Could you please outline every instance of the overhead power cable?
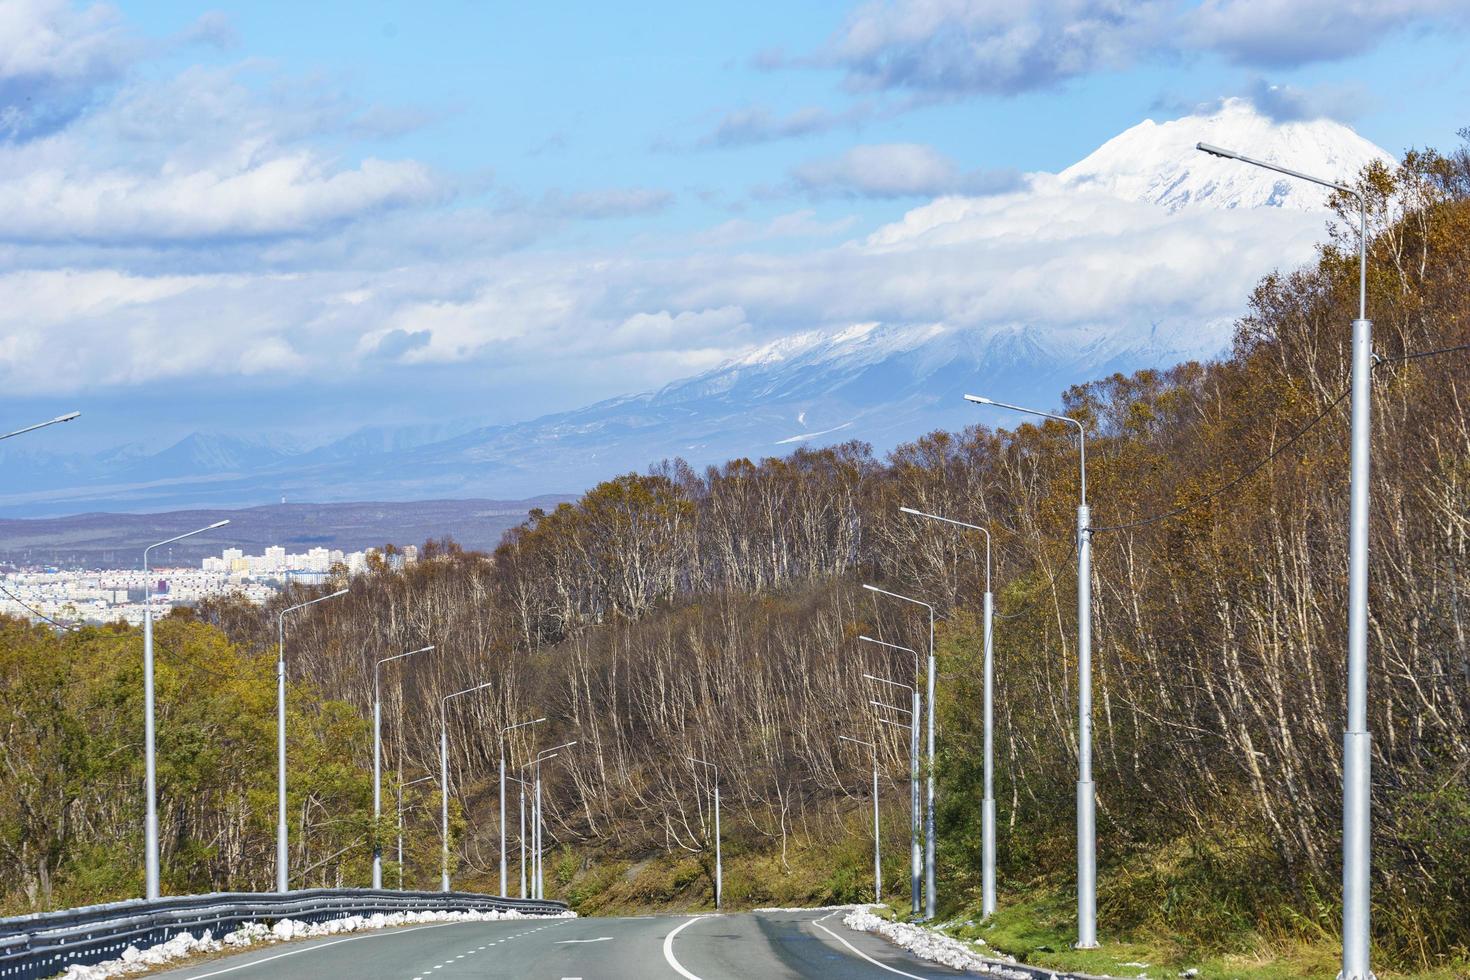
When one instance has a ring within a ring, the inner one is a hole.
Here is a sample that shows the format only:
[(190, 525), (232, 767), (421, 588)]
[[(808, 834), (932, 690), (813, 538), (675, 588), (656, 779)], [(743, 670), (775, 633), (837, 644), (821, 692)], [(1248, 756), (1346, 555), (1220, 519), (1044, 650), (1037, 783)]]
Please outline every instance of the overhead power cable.
[(1227, 482), (1172, 510), (1135, 521), (1114, 525), (1095, 526), (1089, 529), (1095, 533), (1132, 529), (1157, 523), (1182, 514), (1212, 500), (1249, 479), (1293, 445), (1303, 436), (1325, 418), (1349, 393), (1351, 389), (1347, 387), (1335, 397), (1310, 421), (1270, 453)]
[[(1307, 432), (1319, 423), (1347, 396), (1351, 389), (1347, 388), (1340, 393), (1316, 416), (1279, 447), (1231, 480), (1170, 511), (1135, 521), (1116, 525), (1095, 526), (1090, 529), (1094, 532), (1105, 532), (1131, 529), (1149, 525), (1177, 516), (1208, 502), (1250, 478), (1297, 442)], [(1374, 366), (1457, 352), (1470, 351), (1470, 343), (1442, 348), (1408, 353), (1391, 357), (1375, 357)]]
[(53, 619), (27, 603), (2, 585), (0, 585), (0, 591), (14, 602), (33, 616), (63, 630), (74, 631), (81, 629), (79, 625), (63, 623)]
[(1414, 352), (1392, 357), (1380, 357), (1376, 358), (1375, 364), (1392, 363), (1449, 353), (1464, 351), (1470, 351), (1470, 343), (1426, 351)]

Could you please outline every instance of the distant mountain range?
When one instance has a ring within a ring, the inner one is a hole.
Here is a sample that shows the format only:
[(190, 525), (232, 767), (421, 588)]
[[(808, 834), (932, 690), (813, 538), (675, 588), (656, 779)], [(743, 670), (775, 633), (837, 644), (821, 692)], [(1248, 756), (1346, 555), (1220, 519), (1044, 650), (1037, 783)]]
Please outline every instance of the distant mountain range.
[(72, 568), (139, 567), (143, 547), (226, 517), (232, 521), (227, 527), (171, 545), (154, 554), (153, 566), (197, 565), (203, 557), (219, 555), (224, 548), (240, 547), (248, 554), (262, 554), (267, 546), (279, 545), (296, 554), (319, 546), (348, 552), (386, 545), (415, 545), (449, 536), (466, 549), (492, 551), (505, 531), (525, 520), (531, 508), (552, 509), (566, 497), (548, 496), (522, 500), (444, 500), (273, 505), (239, 510), (215, 509), (145, 514), (94, 513), (26, 520), (0, 520), (0, 565), (53, 565)]
[[(1125, 326), (1080, 322), (1061, 332), (1034, 330), (1022, 324), (956, 327), (943, 324), (870, 323), (785, 337), (711, 370), (664, 386), (517, 424), (380, 427), (364, 429), (324, 446), (305, 448), (280, 439), (250, 440), (198, 432), (158, 453), (127, 447), (89, 456), (56, 456), (20, 445), (0, 447), (0, 514), (35, 517), (95, 510), (155, 511), (182, 508), (236, 508), (279, 499), (336, 502), (369, 498), (390, 501), (578, 492), (601, 479), (679, 455), (700, 466), (735, 457), (781, 454), (795, 447), (862, 438), (880, 450), (938, 427), (953, 428), (984, 420), (958, 397), (966, 390), (1051, 405), (1066, 387), (1089, 379), (1216, 354), (1227, 342), (1220, 324), (1174, 323), (1164, 330), (1135, 315)], [(1135, 126), (1059, 174), (1036, 174), (1028, 178), (1034, 195), (1100, 193), (1177, 212), (1258, 208), (1321, 210), (1326, 200), (1321, 189), (1194, 151), (1197, 140), (1244, 148), (1326, 174), (1351, 174), (1371, 160), (1393, 158), (1345, 127), (1327, 120), (1279, 124), (1260, 115), (1246, 103), (1228, 101), (1215, 113)], [(944, 242), (985, 199), (945, 198), (911, 212), (864, 242), (869, 249), (900, 249), (917, 240)]]

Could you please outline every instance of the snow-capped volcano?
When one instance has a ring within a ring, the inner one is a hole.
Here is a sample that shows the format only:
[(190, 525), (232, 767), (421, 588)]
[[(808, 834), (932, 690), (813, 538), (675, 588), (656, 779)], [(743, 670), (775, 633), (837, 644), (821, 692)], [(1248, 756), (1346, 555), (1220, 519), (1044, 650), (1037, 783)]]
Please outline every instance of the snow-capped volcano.
[(1350, 182), (1366, 165), (1376, 160), (1392, 167), (1393, 157), (1346, 126), (1327, 119), (1277, 123), (1241, 99), (1225, 99), (1217, 111), (1160, 123), (1148, 119), (1111, 139), (1087, 157), (1056, 175), (1061, 185), (1073, 188), (1097, 187), (1121, 198), (1160, 204), (1172, 212), (1195, 206), (1230, 208), (1267, 206), (1308, 210), (1323, 210), (1330, 192), (1317, 185), (1235, 161), (1214, 157), (1196, 150), (1197, 142), (1209, 143), (1332, 181)]
[[(1393, 158), (1343, 125), (1327, 121), (1278, 124), (1237, 100), (1212, 113), (1134, 126), (1059, 174), (1032, 174), (1024, 190), (999, 195), (940, 198), (839, 247), (793, 256), (721, 257), (722, 275), (699, 289), (706, 306), (737, 309), (764, 340), (711, 370), (663, 386), (524, 422), (406, 438), (403, 433), (375, 433), (311, 452), (269, 460), (216, 451), (226, 472), (128, 483), (125, 498), (115, 482), (157, 468), (147, 459), (118, 464), (7, 461), (7, 486), (50, 495), (54, 510), (69, 501), (125, 500), (140, 510), (210, 502), (250, 503), (285, 493), (298, 500), (514, 497), (584, 488), (601, 479), (679, 455), (697, 465), (789, 452), (794, 446), (866, 439), (880, 452), (934, 429), (1013, 422), (962, 401), (967, 391), (1046, 407), (1069, 386), (1109, 375), (1214, 355), (1228, 347), (1231, 327), (1259, 276), (1310, 260), (1324, 230), (1326, 194), (1311, 185), (1198, 152), (1202, 140), (1328, 178), (1351, 180), (1368, 162)], [(806, 329), (777, 333), (774, 323), (810, 323)], [(29, 499), (0, 500), (14, 512)]]

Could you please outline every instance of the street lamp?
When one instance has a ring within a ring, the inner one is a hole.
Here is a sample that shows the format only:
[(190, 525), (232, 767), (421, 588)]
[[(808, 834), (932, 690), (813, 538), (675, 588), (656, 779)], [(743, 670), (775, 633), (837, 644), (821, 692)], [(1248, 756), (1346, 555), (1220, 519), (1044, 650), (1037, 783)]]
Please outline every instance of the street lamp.
[(321, 602), (347, 594), (348, 589), (344, 588), (334, 593), (288, 607), (278, 614), (277, 713), (278, 812), (277, 835), (277, 891), (283, 893), (289, 892), (288, 861), (286, 738), (286, 678), (284, 644), (284, 621), (287, 613)]
[(374, 667), (374, 699), (373, 718), (374, 750), (373, 756), (374, 764), (373, 810), (374, 818), (372, 878), (372, 889), (382, 889), (381, 843), (378, 836), (377, 823), (381, 816), (381, 714), (380, 669), (383, 664), (418, 654), (435, 650), (435, 646), (431, 645), (426, 647), (378, 660)]
[(52, 419), (31, 425), (0, 435), (0, 440), (6, 439), (56, 424), (70, 421), (79, 417), (80, 413), (74, 411)]
[(714, 790), (713, 794), (714, 812), (715, 860), (715, 903), (717, 911), (722, 908), (722, 869), (721, 852), (719, 776), (718, 766), (709, 762), (692, 756), (687, 756), (688, 761), (708, 767), (714, 771)]
[[(921, 907), (920, 893), (922, 872), (920, 836), (921, 832), (920, 761), (920, 722), (922, 715), (919, 692), (917, 687), (864, 674), (868, 679), (893, 686), (906, 688), (911, 693), (910, 746), (911, 803), (911, 892), (912, 914), (919, 915)], [(859, 640), (887, 648), (906, 652), (914, 656), (914, 680), (918, 683), (918, 653), (913, 649), (862, 635)]]
[(419, 783), (434, 780), (434, 776), (430, 775), (405, 783), (400, 782), (396, 796), (397, 802), (397, 851), (399, 886), (400, 891), (404, 890), (405, 877), (404, 873), (403, 832), (403, 790)]
[(542, 751), (532, 762), (535, 768), (534, 777), (533, 827), (534, 854), (533, 899), (544, 899), (544, 879), (542, 855), (542, 814), (540, 764), (559, 755), (559, 750), (576, 745), (578, 741), (574, 740)]
[[(160, 899), (160, 856), (158, 831), (155, 738), (155, 700), (152, 601), (152, 588), (149, 582), (148, 567), (148, 555), (152, 549), (228, 525), (230, 521), (226, 519), (148, 546), (143, 550), (144, 610), (145, 762), (145, 893), (148, 900)], [(64, 422), (76, 417), (78, 413), (72, 414), (14, 432), (0, 438), (5, 438), (58, 422)]]
[(1371, 899), (1371, 742), (1367, 716), (1367, 649), (1371, 419), (1372, 323), (1366, 316), (1366, 195), (1354, 188), (1200, 142), (1196, 147), (1203, 152), (1291, 176), (1356, 197), (1359, 204), (1359, 309), (1352, 336), (1348, 604), (1347, 721), (1343, 744), (1343, 939), (1341, 980), (1368, 980), (1373, 977), (1369, 959)]
[(989, 917), (996, 912), (996, 848), (995, 803), (993, 789), (993, 661), (992, 634), (993, 597), (991, 583), (991, 534), (987, 528), (903, 506), (899, 509), (907, 514), (977, 531), (985, 535), (985, 576), (983, 636), (983, 796), (982, 827), (982, 917)]
[[(526, 856), (525, 824), (526, 812), (526, 780), (515, 776), (506, 777), (519, 785), (519, 831), (518, 835), (520, 854), (520, 898), (527, 899), (527, 879)], [(522, 773), (533, 764), (528, 763), (519, 769)]]
[(869, 747), (872, 752), (873, 831), (874, 835), (874, 875), (875, 903), (881, 902), (881, 839), (879, 805), (879, 777), (877, 747), (876, 741), (871, 742), (852, 738), (840, 734), (838, 739)]
[(1085, 429), (1081, 422), (1069, 417), (1014, 405), (966, 393), (965, 400), (1050, 419), (1077, 426), (1079, 448), (1079, 504), (1077, 514), (1078, 556), (1077, 604), (1078, 614), (1078, 732), (1079, 774), (1076, 789), (1078, 889), (1078, 948), (1096, 948), (1096, 796), (1092, 773), (1092, 698), (1090, 565), (1091, 543), (1090, 514), (1087, 502), (1086, 483)]
[(492, 682), (487, 682), (441, 697), (441, 829), (442, 839), (441, 862), (441, 892), (450, 892), (449, 857), (449, 820), (448, 815), (449, 781), (447, 737), (447, 704), (451, 699), (476, 692), (490, 686)]
[(937, 675), (934, 640), (935, 609), (930, 604), (865, 583), (862, 587), (866, 590), (923, 607), (929, 612), (929, 650), (927, 676), (927, 750), (928, 768), (926, 780), (925, 836), (925, 919), (932, 919), (936, 916), (935, 825), (935, 693)]
[(500, 823), (500, 896), (505, 897), (507, 893), (506, 828), (505, 795), (505, 735), (512, 730), (545, 722), (546, 717), (517, 723), (500, 729), (498, 738), (499, 748), (499, 766), (500, 776), (499, 799)]

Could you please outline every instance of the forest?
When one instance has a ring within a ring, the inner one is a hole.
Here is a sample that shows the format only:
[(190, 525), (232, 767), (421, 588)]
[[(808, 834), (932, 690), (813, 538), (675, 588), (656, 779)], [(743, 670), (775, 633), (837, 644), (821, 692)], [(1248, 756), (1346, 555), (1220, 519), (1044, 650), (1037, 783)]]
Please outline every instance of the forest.
[[(548, 893), (593, 910), (625, 904), (688, 906), (710, 903), (709, 778), (687, 756), (719, 764), (730, 905), (860, 900), (869, 893), (869, 758), (840, 734), (879, 742), (888, 888), (906, 891), (908, 738), (900, 728), (875, 722), (866, 673), (915, 682), (913, 659), (857, 640), (860, 634), (926, 650), (928, 617), (859, 588), (870, 581), (937, 606), (939, 871), (942, 912), (979, 902), (982, 537), (901, 514), (903, 505), (988, 527), (993, 535), (1000, 900), (1070, 889), (1074, 867), (1077, 441), (1072, 427), (1051, 423), (924, 434), (881, 458), (857, 443), (696, 470), (677, 459), (608, 481), (509, 532), (492, 554), (430, 540), (415, 565), (345, 577), (351, 593), (294, 616), (287, 628), (293, 884), (366, 885), (374, 838), (384, 842), (388, 885), (398, 883), (393, 823), (402, 784), (437, 774), (440, 722), (449, 727), (454, 878), (461, 888), (497, 890), (500, 729), (544, 714), (549, 722), (512, 731), (505, 747), (517, 769), (544, 746), (577, 740), (546, 768)], [(1085, 427), (1093, 535), (1095, 777), (1099, 799), (1100, 933), (1156, 930), (1203, 946), (1337, 935), (1347, 568), (1347, 382), (1357, 283), (1356, 203), (1342, 197), (1316, 262), (1262, 279), (1220, 360), (1097, 380), (1067, 392), (1063, 410)], [(1470, 961), (1470, 350), (1470, 152), (1411, 151), (1396, 169), (1371, 168), (1359, 178), (1370, 202), (1369, 309), (1375, 328), (1370, 656), (1374, 829), (1374, 939), (1383, 957), (1404, 968)], [(125, 626), (62, 629), (5, 619), (0, 629), (0, 902), (10, 913), (134, 895), (142, 886), (141, 636)], [(266, 609), (227, 599), (176, 612), (158, 624), (160, 776), (165, 892), (272, 887), (276, 612), (315, 593), (295, 589)], [(438, 789), (432, 780), (406, 790), (405, 882), (431, 888), (438, 882)], [(433, 643), (436, 651), (383, 667), (386, 817), (371, 819), (371, 721), (375, 661)], [(440, 696), (484, 682), (491, 686), (440, 713)], [(515, 797), (509, 807), (514, 891), (519, 847)]]

